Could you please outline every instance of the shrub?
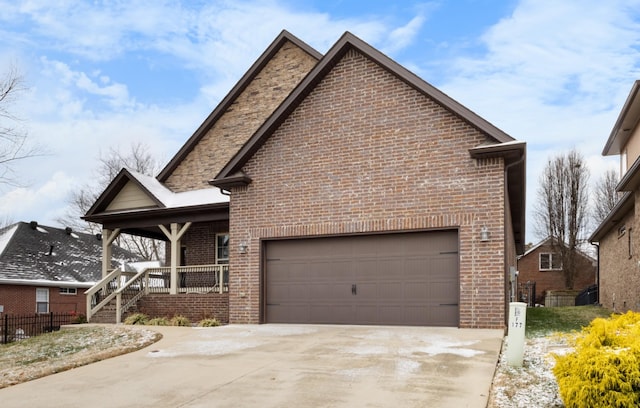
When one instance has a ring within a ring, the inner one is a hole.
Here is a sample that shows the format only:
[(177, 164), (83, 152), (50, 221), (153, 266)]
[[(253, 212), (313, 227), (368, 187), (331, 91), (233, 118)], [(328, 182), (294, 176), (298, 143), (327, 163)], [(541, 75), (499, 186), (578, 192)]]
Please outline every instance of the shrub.
[(560, 356), (555, 356), (556, 364), (553, 371), (557, 379), (561, 396), (567, 408), (614, 407), (640, 407), (640, 313), (629, 312), (623, 315), (615, 316), (608, 319), (600, 318), (593, 320), (575, 339), (575, 352)]
[(75, 312), (77, 311), (73, 311), (69, 313), (71, 318), (70, 323), (73, 324), (80, 324), (87, 323), (87, 320), (85, 315), (80, 313)]
[(125, 319), (124, 324), (131, 325), (146, 325), (149, 319), (150, 318), (146, 315), (142, 313), (135, 313), (130, 315)]
[(213, 318), (207, 318), (209, 319), (204, 319), (199, 322), (198, 325), (200, 327), (216, 327), (221, 325), (221, 324), (217, 319)]
[(190, 321), (187, 317), (179, 315), (175, 315), (171, 320), (171, 325), (176, 326), (191, 326), (191, 322)]
[(146, 325), (157, 326), (168, 326), (172, 323), (167, 318), (163, 317), (157, 317), (151, 319), (147, 321)]

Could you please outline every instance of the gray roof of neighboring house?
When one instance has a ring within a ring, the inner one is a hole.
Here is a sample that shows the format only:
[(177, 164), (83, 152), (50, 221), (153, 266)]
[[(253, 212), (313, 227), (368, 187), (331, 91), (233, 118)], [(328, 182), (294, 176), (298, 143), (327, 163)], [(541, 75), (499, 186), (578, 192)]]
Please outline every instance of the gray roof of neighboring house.
[[(87, 284), (101, 280), (102, 249), (102, 243), (96, 235), (71, 231), (71, 228), (64, 229), (38, 225), (36, 222), (19, 222), (4, 228), (0, 229), (0, 283), (9, 283), (14, 282), (18, 284), (40, 283), (44, 285), (78, 283)], [(117, 267), (122, 262), (132, 262), (141, 261), (140, 257), (113, 244), (112, 266)]]

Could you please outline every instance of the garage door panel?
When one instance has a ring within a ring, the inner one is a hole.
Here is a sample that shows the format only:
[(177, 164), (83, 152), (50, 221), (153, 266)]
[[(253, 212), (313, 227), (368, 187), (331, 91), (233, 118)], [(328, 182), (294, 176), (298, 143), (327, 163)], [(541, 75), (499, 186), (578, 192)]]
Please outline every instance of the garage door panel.
[[(273, 322), (427, 325), (457, 326), (459, 317), (458, 304), (459, 279), (457, 246), (458, 240), (456, 231), (439, 231), (435, 232), (291, 240), (268, 242), (266, 246), (266, 321)], [(300, 309), (295, 312), (284, 309)]]

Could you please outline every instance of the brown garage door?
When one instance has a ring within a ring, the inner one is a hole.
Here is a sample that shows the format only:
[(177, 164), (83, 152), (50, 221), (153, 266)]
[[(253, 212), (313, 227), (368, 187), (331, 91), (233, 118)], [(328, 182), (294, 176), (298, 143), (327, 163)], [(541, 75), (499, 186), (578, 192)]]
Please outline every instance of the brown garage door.
[(459, 306), (458, 237), (456, 231), (436, 231), (429, 232), (271, 241), (266, 243), (266, 321), (273, 323), (323, 323), (458, 326), (459, 318)]

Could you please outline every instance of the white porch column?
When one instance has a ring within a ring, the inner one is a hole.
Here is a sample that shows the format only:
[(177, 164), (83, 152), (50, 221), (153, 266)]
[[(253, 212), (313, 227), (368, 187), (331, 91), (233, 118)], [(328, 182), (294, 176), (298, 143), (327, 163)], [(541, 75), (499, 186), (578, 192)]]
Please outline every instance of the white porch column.
[(176, 223), (171, 223), (170, 228), (170, 232), (163, 224), (158, 226), (171, 242), (171, 261), (170, 268), (171, 272), (170, 285), (170, 294), (177, 294), (178, 290), (178, 276), (177, 269), (180, 263), (180, 242), (181, 238), (191, 225), (191, 222), (188, 222), (181, 227)]
[(115, 239), (119, 236), (120, 232), (120, 228), (117, 228), (113, 231), (106, 228), (102, 230), (102, 278), (106, 277), (111, 267), (112, 253), (112, 244)]

